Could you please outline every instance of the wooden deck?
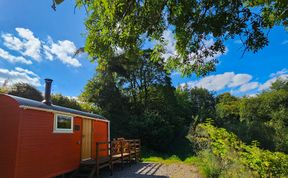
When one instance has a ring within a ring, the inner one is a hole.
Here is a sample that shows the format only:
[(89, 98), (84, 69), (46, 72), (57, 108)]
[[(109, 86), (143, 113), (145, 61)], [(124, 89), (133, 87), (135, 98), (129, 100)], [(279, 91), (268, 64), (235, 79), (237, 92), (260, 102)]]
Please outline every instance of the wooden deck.
[(119, 138), (109, 142), (97, 142), (96, 145), (96, 160), (92, 159), (83, 161), (80, 162), (80, 168), (70, 177), (79, 177), (79, 173), (82, 169), (86, 169), (86, 173), (87, 173), (87, 169), (89, 174), (85, 176), (91, 178), (95, 176), (98, 178), (99, 176), (99, 172), (101, 168), (108, 167), (110, 170), (110, 174), (113, 175), (113, 170), (114, 164), (119, 163), (120, 163), (122, 168), (125, 163), (130, 164), (134, 161), (140, 161), (141, 159), (141, 143), (139, 139), (127, 140), (123, 138)]

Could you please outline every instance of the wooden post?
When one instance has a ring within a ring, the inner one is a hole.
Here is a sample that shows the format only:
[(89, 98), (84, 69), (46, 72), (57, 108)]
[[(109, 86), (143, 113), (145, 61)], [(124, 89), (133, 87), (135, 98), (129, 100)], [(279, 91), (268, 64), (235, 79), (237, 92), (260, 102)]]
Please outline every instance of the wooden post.
[(121, 154), (121, 169), (123, 169), (124, 160), (123, 153), (124, 149), (123, 146), (123, 142), (124, 141), (120, 140), (120, 144)]
[(113, 155), (112, 148), (113, 150), (112, 145), (112, 141), (109, 142), (110, 147), (109, 148), (109, 152), (110, 152), (108, 156), (110, 157), (109, 161), (110, 167), (110, 174), (112, 177), (113, 173), (113, 169), (112, 156), (113, 156), (112, 153)]

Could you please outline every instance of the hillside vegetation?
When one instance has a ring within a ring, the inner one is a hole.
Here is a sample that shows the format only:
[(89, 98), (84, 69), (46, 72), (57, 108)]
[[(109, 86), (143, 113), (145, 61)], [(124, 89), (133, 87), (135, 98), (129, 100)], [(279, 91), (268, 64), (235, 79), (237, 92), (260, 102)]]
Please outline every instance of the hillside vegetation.
[(208, 177), (288, 177), (288, 155), (280, 152), (273, 152), (261, 149), (257, 145), (257, 141), (250, 145), (244, 144), (235, 134), (227, 132), (225, 129), (216, 127), (209, 123), (204, 123), (198, 125), (194, 135), (190, 137), (191, 141), (194, 143), (197, 150), (197, 156), (193, 163), (199, 166), (203, 173)]

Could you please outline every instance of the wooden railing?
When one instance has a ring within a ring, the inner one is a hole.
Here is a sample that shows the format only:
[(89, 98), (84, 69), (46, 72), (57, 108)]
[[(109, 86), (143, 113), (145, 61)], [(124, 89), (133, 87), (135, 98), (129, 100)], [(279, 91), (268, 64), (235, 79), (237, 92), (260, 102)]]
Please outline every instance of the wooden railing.
[(123, 168), (123, 164), (126, 162), (130, 164), (133, 160), (138, 161), (142, 160), (141, 159), (141, 143), (139, 139), (137, 139), (127, 140), (123, 138), (118, 138), (120, 139), (115, 139), (109, 142), (97, 142), (96, 145), (96, 154), (95, 165), (92, 171), (91, 172), (89, 177), (93, 177), (95, 173), (98, 178), (99, 176), (99, 170), (104, 167), (109, 167), (111, 172), (111, 176), (113, 174), (113, 170), (114, 164), (119, 163), (121, 163), (121, 167)]

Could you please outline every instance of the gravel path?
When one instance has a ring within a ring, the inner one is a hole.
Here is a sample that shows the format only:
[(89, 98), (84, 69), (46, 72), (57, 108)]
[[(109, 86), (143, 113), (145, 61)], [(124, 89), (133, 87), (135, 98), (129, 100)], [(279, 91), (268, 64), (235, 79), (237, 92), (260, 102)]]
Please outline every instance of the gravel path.
[(100, 171), (100, 178), (201, 178), (196, 167), (185, 164), (178, 163), (172, 164), (150, 163), (136, 163), (138, 164), (133, 164), (131, 167), (127, 166), (124, 167), (122, 171), (120, 167), (117, 167), (114, 169), (113, 176), (110, 176), (109, 171), (107, 170)]

